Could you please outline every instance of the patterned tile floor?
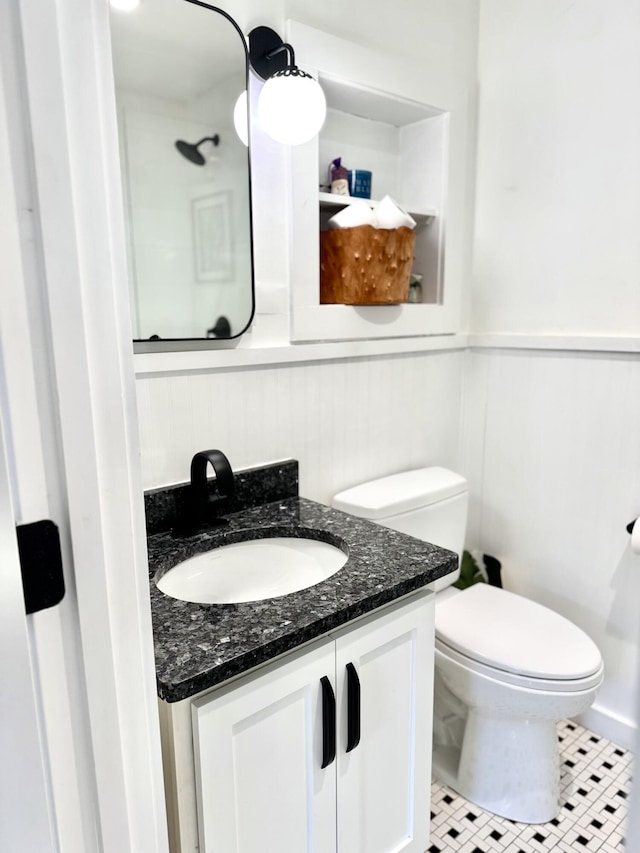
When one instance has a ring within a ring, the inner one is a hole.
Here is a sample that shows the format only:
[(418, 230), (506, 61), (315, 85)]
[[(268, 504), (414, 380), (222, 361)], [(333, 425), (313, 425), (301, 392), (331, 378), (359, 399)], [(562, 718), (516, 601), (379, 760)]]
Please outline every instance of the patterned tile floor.
[(565, 720), (558, 725), (561, 756), (561, 808), (559, 816), (549, 823), (540, 825), (519, 824), (493, 815), (468, 802), (444, 785), (434, 782), (432, 786), (432, 816), (430, 846), (425, 853), (537, 853), (585, 851), (603, 853), (618, 853), (625, 850), (623, 832), (627, 811), (627, 800), (630, 789), (632, 754), (606, 739), (595, 735), (573, 721)]

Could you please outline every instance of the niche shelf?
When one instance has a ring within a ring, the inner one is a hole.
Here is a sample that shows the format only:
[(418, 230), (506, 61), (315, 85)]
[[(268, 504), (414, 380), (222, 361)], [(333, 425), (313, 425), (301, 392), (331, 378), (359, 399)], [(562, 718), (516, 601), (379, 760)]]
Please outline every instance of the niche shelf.
[[(348, 196), (343, 196), (320, 191), (319, 196), (319, 203), (321, 215), (326, 214), (330, 216), (342, 209), (358, 201), (365, 201), (373, 210), (380, 201), (372, 199), (364, 199)], [(402, 207), (416, 220), (418, 226), (429, 224), (437, 216), (437, 212), (435, 208), (426, 208), (406, 207), (395, 200)]]

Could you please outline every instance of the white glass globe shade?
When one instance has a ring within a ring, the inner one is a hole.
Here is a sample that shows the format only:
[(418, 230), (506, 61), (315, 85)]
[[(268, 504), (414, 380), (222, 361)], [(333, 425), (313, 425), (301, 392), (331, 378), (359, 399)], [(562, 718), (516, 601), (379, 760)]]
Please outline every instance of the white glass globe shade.
[(295, 145), (307, 142), (317, 134), (323, 125), (326, 114), (326, 101), (324, 93), (318, 82), (307, 74), (286, 72), (277, 74), (267, 80), (260, 94), (258, 102), (258, 113), (261, 126), (274, 140), (284, 144)]
[(245, 146), (248, 146), (248, 122), (247, 99), (247, 92), (245, 89), (237, 99), (234, 108), (233, 117), (235, 130), (238, 136)]

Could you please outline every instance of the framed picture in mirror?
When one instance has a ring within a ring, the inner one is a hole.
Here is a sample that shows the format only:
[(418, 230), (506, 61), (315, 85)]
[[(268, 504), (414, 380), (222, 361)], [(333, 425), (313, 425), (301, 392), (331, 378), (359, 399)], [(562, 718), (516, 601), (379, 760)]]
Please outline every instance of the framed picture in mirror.
[(231, 232), (230, 212), (231, 208), (231, 192), (219, 192), (192, 200), (192, 212), (195, 276), (197, 282), (227, 282), (233, 278), (233, 236)]

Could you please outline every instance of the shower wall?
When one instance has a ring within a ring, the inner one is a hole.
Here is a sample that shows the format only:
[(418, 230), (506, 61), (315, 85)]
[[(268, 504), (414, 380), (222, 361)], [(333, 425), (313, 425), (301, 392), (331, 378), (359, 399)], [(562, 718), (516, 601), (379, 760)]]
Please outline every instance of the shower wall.
[[(234, 298), (234, 292), (246, 292), (236, 284), (250, 279), (249, 251), (235, 243), (236, 235), (247, 234), (248, 206), (233, 189), (246, 173), (246, 159), (237, 143), (233, 127), (222, 122), (221, 110), (215, 108), (220, 95), (208, 92), (195, 101), (184, 102), (119, 91), (118, 98), (121, 161), (126, 214), (132, 316), (135, 337), (146, 338), (164, 328), (163, 337), (193, 337), (193, 328), (200, 328), (203, 338), (221, 314), (227, 316), (233, 328), (241, 327), (246, 321), (247, 308), (243, 301)], [(195, 166), (178, 153), (174, 144), (178, 138), (193, 142), (214, 133), (220, 134), (220, 145), (204, 144), (201, 150), (207, 161), (203, 167)], [(229, 262), (222, 280), (208, 281), (199, 272), (206, 263), (206, 251), (226, 252)]]

